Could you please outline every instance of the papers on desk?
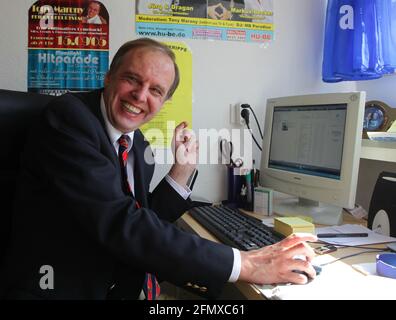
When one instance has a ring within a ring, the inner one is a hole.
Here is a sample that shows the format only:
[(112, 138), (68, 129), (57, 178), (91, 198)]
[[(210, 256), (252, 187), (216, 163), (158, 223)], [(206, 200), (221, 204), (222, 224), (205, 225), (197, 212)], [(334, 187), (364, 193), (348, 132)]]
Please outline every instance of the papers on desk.
[(360, 272), (365, 275), (377, 275), (376, 268), (376, 263), (374, 262), (370, 263), (365, 263), (353, 264), (352, 267), (356, 270)]
[[(396, 300), (396, 279), (387, 278), (373, 275), (364, 275), (343, 262), (339, 261), (335, 263), (323, 266), (321, 274), (317, 276), (314, 280), (305, 285), (294, 285), (290, 284), (286, 285), (270, 286), (257, 286), (261, 293), (266, 297), (270, 299), (299, 300), (331, 300), (335, 299), (340, 300)], [(316, 257), (312, 263), (320, 265), (335, 259), (327, 255)]]
[(316, 234), (323, 233), (368, 233), (368, 237), (359, 237), (337, 238), (320, 238), (321, 241), (331, 244), (340, 245), (344, 245), (353, 246), (375, 244), (382, 243), (395, 242), (396, 238), (382, 235), (378, 234), (367, 228), (360, 225), (345, 224), (347, 225), (325, 227), (316, 229)]

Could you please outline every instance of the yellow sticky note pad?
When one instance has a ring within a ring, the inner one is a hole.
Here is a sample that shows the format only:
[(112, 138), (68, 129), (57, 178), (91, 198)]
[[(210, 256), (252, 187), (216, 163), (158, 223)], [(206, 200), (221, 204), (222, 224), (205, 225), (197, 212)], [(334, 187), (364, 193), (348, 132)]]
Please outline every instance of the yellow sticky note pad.
[(313, 223), (313, 218), (309, 216), (296, 216), (301, 219), (302, 219), (311, 223)]
[(315, 232), (315, 228), (314, 224), (298, 217), (277, 217), (275, 218), (274, 219), (274, 229), (275, 231), (284, 235), (287, 236), (293, 233), (309, 233), (314, 234)]

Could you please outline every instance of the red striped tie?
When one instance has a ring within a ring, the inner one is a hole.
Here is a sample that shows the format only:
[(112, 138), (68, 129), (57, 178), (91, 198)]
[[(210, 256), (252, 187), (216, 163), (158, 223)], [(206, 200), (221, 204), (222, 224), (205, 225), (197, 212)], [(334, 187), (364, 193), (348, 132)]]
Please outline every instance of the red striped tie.
[[(126, 194), (131, 194), (132, 196), (132, 191), (130, 185), (128, 181), (127, 170), (127, 162), (128, 154), (129, 138), (127, 135), (123, 135), (118, 139), (119, 147), (119, 151), (118, 155), (121, 168), (122, 181), (123, 189)], [(144, 284), (143, 286), (143, 290), (146, 296), (147, 300), (155, 300), (159, 297), (160, 293), (160, 287), (156, 278), (153, 274), (146, 273)], [(136, 199), (136, 204), (137, 208), (140, 208), (140, 205)]]

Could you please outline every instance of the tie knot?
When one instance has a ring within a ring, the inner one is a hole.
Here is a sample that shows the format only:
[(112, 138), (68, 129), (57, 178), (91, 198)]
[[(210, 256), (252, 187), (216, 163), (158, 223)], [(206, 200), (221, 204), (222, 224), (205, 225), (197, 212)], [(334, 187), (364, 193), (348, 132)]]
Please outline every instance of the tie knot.
[(119, 147), (119, 157), (121, 161), (121, 164), (125, 167), (127, 163), (128, 152), (129, 138), (127, 135), (123, 135), (118, 139)]
[(129, 142), (129, 137), (126, 135), (121, 135), (121, 136), (118, 140), (119, 145), (125, 148), (126, 149), (128, 148)]

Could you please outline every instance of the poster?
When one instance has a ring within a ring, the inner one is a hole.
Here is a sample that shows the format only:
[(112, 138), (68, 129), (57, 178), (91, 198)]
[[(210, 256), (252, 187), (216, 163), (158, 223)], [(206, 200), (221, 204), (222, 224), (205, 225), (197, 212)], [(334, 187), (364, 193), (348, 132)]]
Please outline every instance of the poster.
[(205, 39), (269, 44), (273, 40), (274, 34), (273, 11), (273, 0), (223, 0), (225, 1), (213, 0), (137, 0), (135, 10), (136, 34), (141, 37), (171, 37), (195, 39)]
[(174, 132), (174, 128), (183, 121), (187, 121), (190, 129), (192, 126), (192, 52), (186, 44), (179, 42), (163, 42), (166, 44), (172, 49), (176, 57), (176, 62), (179, 68), (180, 76), (180, 82), (178, 87), (173, 96), (170, 100), (166, 101), (160, 112), (148, 123), (142, 126), (141, 130), (152, 147), (159, 148), (168, 148), (171, 146), (171, 142)]
[(98, 1), (81, 0), (77, 1), (59, 0), (38, 0), (29, 8), (28, 31), (28, 91), (57, 95), (70, 91), (83, 91), (101, 88), (109, 65), (109, 15), (104, 5)]

